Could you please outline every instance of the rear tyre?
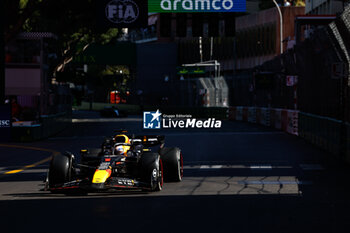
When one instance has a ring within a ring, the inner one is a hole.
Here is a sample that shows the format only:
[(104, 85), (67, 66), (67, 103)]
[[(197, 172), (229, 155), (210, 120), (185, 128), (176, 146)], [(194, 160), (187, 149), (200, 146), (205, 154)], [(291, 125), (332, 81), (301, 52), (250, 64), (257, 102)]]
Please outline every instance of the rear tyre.
[(161, 191), (163, 186), (163, 165), (159, 155), (156, 153), (144, 153), (141, 158), (141, 164), (142, 176), (141, 180), (146, 184), (146, 188), (142, 190), (147, 191)]
[(169, 147), (165, 147), (161, 149), (159, 153), (164, 165), (164, 179), (167, 181), (179, 182), (182, 180), (183, 176), (183, 157), (180, 149), (176, 147), (171, 148)]
[(64, 183), (71, 181), (74, 174), (73, 165), (73, 160), (74, 158), (72, 154), (68, 153), (64, 154), (60, 154), (54, 155), (50, 163), (48, 178), (49, 176), (49, 188), (54, 188)]

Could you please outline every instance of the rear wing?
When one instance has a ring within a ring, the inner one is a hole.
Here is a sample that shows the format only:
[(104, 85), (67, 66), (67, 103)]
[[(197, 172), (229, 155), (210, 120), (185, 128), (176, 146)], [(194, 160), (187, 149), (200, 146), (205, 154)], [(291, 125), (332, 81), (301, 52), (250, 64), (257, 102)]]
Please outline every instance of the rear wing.
[(137, 135), (139, 136), (130, 137), (130, 142), (133, 144), (142, 144), (145, 146), (154, 146), (159, 145), (163, 146), (165, 142), (165, 136), (161, 135)]

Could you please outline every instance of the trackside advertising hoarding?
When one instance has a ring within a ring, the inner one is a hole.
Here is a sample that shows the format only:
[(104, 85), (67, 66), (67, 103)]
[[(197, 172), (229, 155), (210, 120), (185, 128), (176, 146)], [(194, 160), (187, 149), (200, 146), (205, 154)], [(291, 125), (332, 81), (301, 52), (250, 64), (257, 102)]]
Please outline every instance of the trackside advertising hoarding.
[(148, 7), (150, 13), (174, 13), (185, 12), (183, 13), (190, 12), (192, 13), (197, 12), (206, 12), (204, 13), (213, 12), (246, 12), (246, 0), (148, 0)]
[(11, 105), (7, 104), (9, 105), (0, 105), (0, 142), (7, 142), (11, 141), (11, 129), (12, 125), (11, 120)]

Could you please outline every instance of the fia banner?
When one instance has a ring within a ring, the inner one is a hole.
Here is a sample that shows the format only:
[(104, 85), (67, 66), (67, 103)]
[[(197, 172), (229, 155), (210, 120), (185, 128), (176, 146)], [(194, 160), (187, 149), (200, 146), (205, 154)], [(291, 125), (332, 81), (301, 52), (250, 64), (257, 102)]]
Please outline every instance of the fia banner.
[(148, 6), (147, 1), (141, 0), (98, 0), (96, 5), (97, 15), (97, 20), (98, 26), (100, 30), (106, 30), (110, 28), (140, 28), (148, 26)]

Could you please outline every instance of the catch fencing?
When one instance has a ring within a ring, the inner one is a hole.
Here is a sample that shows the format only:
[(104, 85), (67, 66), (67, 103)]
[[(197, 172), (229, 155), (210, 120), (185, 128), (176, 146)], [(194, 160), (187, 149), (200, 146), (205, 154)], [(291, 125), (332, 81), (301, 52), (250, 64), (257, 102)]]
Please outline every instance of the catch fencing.
[[(245, 78), (246, 82), (241, 81), (241, 77), (236, 77), (234, 81), (235, 87), (235, 91), (239, 91), (239, 95), (234, 95), (234, 100), (232, 104), (236, 106), (249, 105), (260, 107), (269, 107), (277, 109), (294, 109), (294, 101), (297, 100), (297, 109), (303, 112), (350, 122), (350, 81), (349, 77), (350, 47), (350, 6), (347, 6), (342, 14), (332, 23), (323, 27), (313, 31), (308, 38), (303, 41), (296, 44), (293, 48), (289, 49), (282, 54), (254, 69), (254, 73)], [(296, 86), (287, 86), (287, 76), (298, 76)], [(338, 63), (342, 70), (339, 75), (335, 75), (334, 68)], [(262, 81), (269, 81), (263, 85)], [(293, 96), (295, 90), (297, 95)], [(247, 90), (241, 93), (240, 90)], [(251, 100), (248, 104), (246, 100)]]

